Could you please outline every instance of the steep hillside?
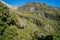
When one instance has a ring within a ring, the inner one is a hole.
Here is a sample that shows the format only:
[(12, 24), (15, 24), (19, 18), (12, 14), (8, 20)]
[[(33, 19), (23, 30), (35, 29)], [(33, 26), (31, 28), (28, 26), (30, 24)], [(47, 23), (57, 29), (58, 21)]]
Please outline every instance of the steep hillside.
[[(60, 9), (57, 8), (54, 8), (54, 7), (50, 7), (42, 3), (36, 3), (34, 4), (34, 3), (28, 3), (26, 4), (28, 7), (25, 6), (22, 6), (22, 8), (18, 8), (17, 10), (14, 10), (12, 8), (8, 8), (7, 6), (0, 2), (0, 40), (60, 40)], [(37, 7), (35, 8), (35, 6)], [(30, 7), (30, 9), (28, 7)], [(30, 5), (30, 4), (32, 4)], [(37, 4), (37, 6), (36, 5)], [(42, 6), (40, 7), (40, 6)], [(29, 6), (28, 5), (29, 5)], [(31, 7), (32, 6), (32, 7)], [(33, 6), (34, 6), (34, 7)], [(24, 7), (25, 7), (25, 8)], [(25, 9), (26, 8), (26, 9)], [(31, 10), (30, 10), (31, 9)]]

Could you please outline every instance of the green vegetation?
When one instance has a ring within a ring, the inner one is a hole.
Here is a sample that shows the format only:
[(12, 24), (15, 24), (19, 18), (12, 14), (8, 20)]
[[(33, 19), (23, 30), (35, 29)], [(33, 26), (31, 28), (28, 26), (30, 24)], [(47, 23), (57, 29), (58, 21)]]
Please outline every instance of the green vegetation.
[[(43, 6), (41, 7), (41, 6), (37, 8), (41, 8), (39, 10), (38, 9), (33, 11), (29, 11), (22, 9), (24, 10), (21, 9), (13, 10), (13, 9), (7, 7), (7, 6), (0, 2), (0, 40), (60, 40), (60, 9), (52, 7), (50, 7), (46, 5), (43, 3), (31, 3), (25, 4), (29, 6), (31, 6), (28, 4), (33, 4), (33, 6), (36, 4), (40, 4)], [(26, 6), (24, 5), (24, 6), (22, 8)], [(18, 10), (19, 10), (21, 11), (19, 12)]]

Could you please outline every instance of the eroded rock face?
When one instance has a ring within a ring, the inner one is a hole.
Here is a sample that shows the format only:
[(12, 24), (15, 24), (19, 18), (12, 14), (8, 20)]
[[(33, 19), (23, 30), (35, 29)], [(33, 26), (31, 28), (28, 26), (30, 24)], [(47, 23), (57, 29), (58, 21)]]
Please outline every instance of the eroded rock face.
[(41, 17), (43, 15), (39, 13), (41, 12), (32, 12), (31, 14), (35, 16)]
[(32, 2), (34, 3), (30, 2), (32, 3), (27, 3), (27, 4), (21, 7), (18, 7), (18, 10), (22, 11), (26, 10), (27, 11), (36, 11), (40, 10), (40, 7), (44, 7), (46, 5), (44, 3), (40, 3), (36, 2), (38, 3)]
[(43, 24), (39, 21), (37, 19), (33, 19), (33, 21), (32, 22), (38, 26), (41, 27), (39, 26), (43, 26)]
[[(40, 27), (40, 26), (44, 26), (44, 24), (43, 24), (38, 20), (34, 18), (29, 19), (28, 17), (24, 17), (20, 16), (21, 18), (25, 18), (30, 21), (34, 24), (35, 24)], [(37, 15), (38, 15), (38, 14), (37, 13)]]
[(56, 20), (60, 20), (60, 15), (58, 15), (60, 14), (56, 15)]
[(44, 13), (44, 17), (46, 17), (48, 19), (54, 19), (54, 16), (53, 15), (48, 13)]
[(52, 15), (54, 14), (44, 13), (44, 17), (48, 19), (55, 20), (60, 20), (60, 14), (56, 13), (58, 14)]

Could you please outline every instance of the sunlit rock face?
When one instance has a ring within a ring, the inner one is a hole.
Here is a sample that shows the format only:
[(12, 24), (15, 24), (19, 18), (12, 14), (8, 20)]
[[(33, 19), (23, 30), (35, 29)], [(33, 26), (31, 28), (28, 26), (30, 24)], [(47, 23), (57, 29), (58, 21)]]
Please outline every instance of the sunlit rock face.
[(30, 9), (31, 11), (35, 10), (35, 7), (30, 7)]
[(36, 11), (40, 10), (40, 6), (41, 7), (47, 6), (43, 3), (37, 3), (33, 2), (35, 3), (30, 2), (32, 3), (28, 3), (25, 5), (17, 8), (20, 10), (25, 11), (23, 10), (32, 11)]

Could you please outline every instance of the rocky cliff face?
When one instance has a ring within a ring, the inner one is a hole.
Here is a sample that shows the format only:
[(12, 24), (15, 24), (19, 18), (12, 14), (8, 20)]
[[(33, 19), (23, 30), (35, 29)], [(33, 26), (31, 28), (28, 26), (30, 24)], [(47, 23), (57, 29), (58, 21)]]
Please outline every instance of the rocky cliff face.
[(7, 6), (0, 2), (0, 40), (60, 40), (60, 9), (52, 7), (50, 7), (42, 3), (29, 3), (21, 7), (17, 7), (19, 8), (16, 10), (12, 10), (12, 8), (8, 8)]
[(18, 11), (20, 9), (22, 11), (26, 10), (27, 11), (31, 10), (29, 11), (35, 11), (33, 10), (37, 11), (41, 9), (39, 8), (46, 6), (44, 3), (40, 3), (36, 2), (37, 3), (33, 2), (29, 2), (31, 3), (25, 3), (27, 4), (21, 7), (18, 7)]

